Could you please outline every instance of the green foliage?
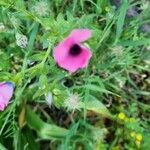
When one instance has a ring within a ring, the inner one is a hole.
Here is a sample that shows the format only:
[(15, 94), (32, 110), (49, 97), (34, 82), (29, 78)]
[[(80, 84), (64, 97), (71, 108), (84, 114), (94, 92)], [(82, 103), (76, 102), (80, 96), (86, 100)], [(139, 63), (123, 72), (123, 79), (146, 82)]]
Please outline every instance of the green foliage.
[[(149, 33), (141, 30), (142, 26), (150, 21), (150, 4), (148, 0), (135, 1), (131, 0), (122, 0), (120, 5), (116, 6), (112, 5), (116, 1), (102, 0), (76, 0), (72, 1), (66, 0), (27, 0), (0, 0), (0, 82), (9, 81), (14, 82), (15, 88), (14, 93), (9, 105), (4, 111), (0, 112), (0, 150), (12, 149), (19, 150), (38, 150), (42, 149), (46, 150), (50, 149), (67, 150), (89, 150), (93, 149), (98, 150), (148, 150), (150, 141), (149, 117), (150, 109), (149, 103), (150, 95), (150, 44)], [(53, 59), (53, 50), (55, 46), (67, 36), (74, 28), (88, 28), (92, 30), (92, 38), (88, 40), (85, 44), (92, 52), (92, 57), (87, 68), (79, 70), (75, 73), (71, 74), (59, 67)], [(134, 6), (141, 11), (137, 16), (127, 17), (127, 11)], [(23, 40), (17, 39), (17, 34), (21, 34)], [(68, 100), (73, 103), (66, 104)], [(75, 104), (72, 97), (76, 98)], [(66, 108), (73, 105), (74, 107)], [(47, 96), (50, 92), (50, 97)], [(76, 108), (72, 110), (69, 108)]]

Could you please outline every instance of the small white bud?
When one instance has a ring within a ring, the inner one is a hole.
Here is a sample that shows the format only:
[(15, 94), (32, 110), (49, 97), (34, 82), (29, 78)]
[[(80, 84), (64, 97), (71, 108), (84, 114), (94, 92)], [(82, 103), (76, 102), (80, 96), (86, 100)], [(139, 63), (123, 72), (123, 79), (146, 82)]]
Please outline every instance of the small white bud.
[(16, 43), (19, 47), (24, 48), (26, 48), (28, 43), (28, 40), (26, 36), (18, 33), (16, 35)]
[(49, 106), (51, 106), (52, 105), (53, 97), (51, 92), (48, 92), (47, 96), (46, 94), (46, 100)]

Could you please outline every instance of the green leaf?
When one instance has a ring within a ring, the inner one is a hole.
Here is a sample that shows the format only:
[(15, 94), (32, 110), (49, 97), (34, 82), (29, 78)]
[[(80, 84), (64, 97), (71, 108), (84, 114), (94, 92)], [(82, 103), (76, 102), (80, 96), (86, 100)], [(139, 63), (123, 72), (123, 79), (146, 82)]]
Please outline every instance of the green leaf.
[[(27, 128), (24, 129), (24, 134), (21, 135), (24, 137), (28, 144), (28, 149), (31, 150), (39, 150), (39, 144), (35, 139), (33, 132)], [(24, 145), (25, 145), (25, 144), (24, 143)]]
[(78, 87), (79, 88), (83, 88), (93, 91), (104, 93), (112, 94), (118, 96), (120, 95), (117, 94), (107, 90), (103, 87), (98, 86), (93, 84), (86, 84), (86, 85)]
[(26, 118), (27, 124), (33, 128), (35, 131), (36, 129), (36, 131), (42, 139), (60, 139), (66, 137), (66, 136), (68, 132), (68, 130), (64, 128), (59, 127), (55, 125), (53, 125), (46, 123), (42, 120), (40, 119), (38, 115), (34, 114), (36, 113), (34, 112), (28, 107), (27, 106), (26, 114)]
[(82, 107), (87, 109), (88, 110), (92, 111), (101, 115), (105, 117), (112, 118), (113, 117), (108, 110), (105, 105), (98, 100), (98, 99), (91, 95), (89, 95), (89, 100), (85, 101), (85, 104), (82, 105)]
[(44, 59), (46, 52), (44, 51), (45, 52), (42, 51), (40, 52), (39, 52), (35, 54), (34, 54), (28, 58), (30, 59), (28, 60), (35, 61), (42, 61)]
[(128, 8), (128, 0), (124, 0), (123, 2), (122, 0), (122, 4), (119, 11), (119, 16), (118, 17), (117, 24), (116, 27), (117, 25), (116, 34), (116, 41), (119, 39), (123, 30), (123, 26), (125, 21), (126, 12)]
[(144, 38), (137, 40), (128, 40), (122, 41), (121, 40), (120, 45), (125, 46), (134, 46), (135, 47), (143, 45), (149, 45), (150, 43), (150, 39)]
[(0, 150), (7, 150), (4, 146), (0, 143)]
[(33, 47), (36, 36), (36, 35), (38, 31), (39, 24), (38, 23), (34, 23), (33, 30), (31, 33), (29, 40), (28, 47), (27, 46), (28, 51), (31, 51)]
[(0, 52), (0, 71), (4, 70), (2, 71), (8, 71), (10, 67), (10, 60), (8, 59), (10, 59), (8, 55), (6, 54), (8, 53), (1, 52), (1, 49)]

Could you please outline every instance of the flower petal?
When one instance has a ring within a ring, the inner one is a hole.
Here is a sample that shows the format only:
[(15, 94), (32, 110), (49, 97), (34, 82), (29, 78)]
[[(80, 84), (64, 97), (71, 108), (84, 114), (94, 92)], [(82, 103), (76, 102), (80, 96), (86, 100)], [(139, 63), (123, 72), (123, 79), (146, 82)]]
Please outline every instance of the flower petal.
[(5, 106), (7, 106), (9, 102), (9, 101), (11, 98), (13, 94), (14, 87), (12, 83), (11, 82), (7, 82), (5, 83), (0, 83), (0, 110), (3, 110)]
[(90, 38), (92, 33), (91, 30), (87, 29), (74, 29), (69, 36), (71, 38), (73, 38), (74, 42), (77, 43), (82, 42)]
[(72, 73), (78, 70), (78, 69), (86, 67), (88, 64), (88, 62), (92, 55), (89, 49), (86, 48), (82, 46), (82, 50), (81, 54), (75, 57), (71, 56), (72, 55), (68, 55), (63, 59), (64, 60), (58, 63), (60, 67), (61, 67), (69, 71), (69, 72), (73, 72)]
[(54, 48), (54, 53), (53, 51), (54, 58), (56, 61), (58, 63), (63, 60), (66, 56), (66, 54), (67, 56), (70, 48), (74, 43), (72, 38), (67, 38), (60, 43)]
[(0, 95), (0, 111), (3, 111), (5, 107), (4, 101), (5, 102), (3, 97)]

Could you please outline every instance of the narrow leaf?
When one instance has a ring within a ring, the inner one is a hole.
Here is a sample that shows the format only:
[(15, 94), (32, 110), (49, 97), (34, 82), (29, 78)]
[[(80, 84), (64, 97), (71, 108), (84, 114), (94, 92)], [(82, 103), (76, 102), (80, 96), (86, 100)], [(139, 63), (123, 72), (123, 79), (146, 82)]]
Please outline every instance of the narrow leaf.
[(116, 41), (119, 39), (123, 30), (123, 26), (125, 21), (126, 12), (128, 8), (128, 0), (123, 0), (122, 3), (122, 4), (119, 10), (119, 14), (117, 22), (117, 23), (116, 27), (117, 25), (116, 34)]
[(0, 150), (7, 150), (4, 146), (0, 143)]

